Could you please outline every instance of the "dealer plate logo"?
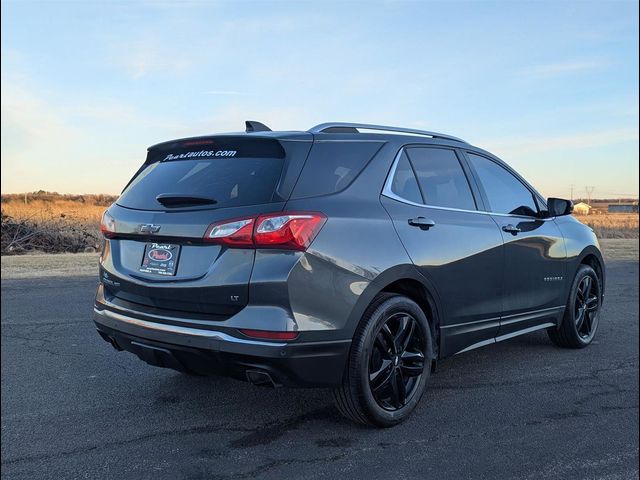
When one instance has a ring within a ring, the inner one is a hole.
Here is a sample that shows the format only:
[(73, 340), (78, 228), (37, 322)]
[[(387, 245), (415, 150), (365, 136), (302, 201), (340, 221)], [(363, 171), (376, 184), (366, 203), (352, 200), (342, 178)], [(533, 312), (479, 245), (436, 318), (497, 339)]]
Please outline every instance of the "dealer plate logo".
[(151, 260), (160, 261), (168, 261), (173, 258), (173, 254), (171, 251), (163, 249), (150, 249), (147, 255)]

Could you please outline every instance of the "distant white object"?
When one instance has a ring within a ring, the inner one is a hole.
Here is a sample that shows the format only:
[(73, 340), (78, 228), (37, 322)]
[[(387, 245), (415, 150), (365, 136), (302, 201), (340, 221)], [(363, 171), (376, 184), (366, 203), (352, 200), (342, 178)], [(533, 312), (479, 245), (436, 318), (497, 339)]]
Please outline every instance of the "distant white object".
[(580, 203), (575, 204), (573, 210), (574, 213), (580, 215), (587, 215), (591, 212), (592, 207), (586, 203), (582, 202), (578, 202)]

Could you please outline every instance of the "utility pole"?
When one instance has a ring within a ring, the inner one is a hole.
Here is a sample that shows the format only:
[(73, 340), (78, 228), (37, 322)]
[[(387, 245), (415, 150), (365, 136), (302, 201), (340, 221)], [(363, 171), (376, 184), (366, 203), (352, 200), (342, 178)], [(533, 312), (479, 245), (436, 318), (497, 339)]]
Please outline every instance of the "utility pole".
[(571, 189), (570, 200), (573, 201), (573, 194), (574, 188), (574, 184), (571, 184)]
[(585, 190), (587, 197), (589, 206), (591, 203), (591, 197), (595, 189), (595, 186), (587, 186), (586, 185)]

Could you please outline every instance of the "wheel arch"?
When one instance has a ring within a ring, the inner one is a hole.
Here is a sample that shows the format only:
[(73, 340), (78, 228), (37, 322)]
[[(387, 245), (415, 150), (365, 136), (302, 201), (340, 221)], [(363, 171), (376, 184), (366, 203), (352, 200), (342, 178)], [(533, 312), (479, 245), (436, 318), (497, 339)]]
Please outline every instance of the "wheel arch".
[(381, 293), (394, 293), (406, 296), (418, 304), (425, 313), (430, 325), (433, 342), (435, 360), (439, 357), (441, 340), (440, 331), (440, 326), (443, 315), (438, 295), (434, 285), (418, 272), (413, 264), (396, 266), (382, 273), (365, 289), (353, 310), (350, 318), (351, 334), (353, 335), (359, 324), (366, 309), (377, 295)]
[(578, 257), (573, 271), (574, 277), (580, 265), (588, 265), (594, 269), (600, 281), (601, 293), (601, 301), (604, 300), (605, 284), (606, 275), (605, 268), (605, 264), (600, 250), (594, 246), (589, 246), (582, 250), (582, 251)]

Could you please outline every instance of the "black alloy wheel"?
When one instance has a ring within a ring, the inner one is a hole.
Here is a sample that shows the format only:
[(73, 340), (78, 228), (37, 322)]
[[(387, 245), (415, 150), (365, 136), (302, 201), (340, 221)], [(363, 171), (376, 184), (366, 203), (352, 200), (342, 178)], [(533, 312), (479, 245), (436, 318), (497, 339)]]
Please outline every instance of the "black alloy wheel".
[(568, 348), (583, 348), (590, 344), (595, 336), (598, 327), (602, 300), (602, 289), (600, 277), (591, 266), (583, 264), (579, 266), (573, 281), (564, 315), (558, 327), (553, 327), (547, 330), (550, 338), (556, 345)]
[(585, 340), (589, 339), (593, 334), (597, 328), (598, 316), (598, 310), (600, 305), (599, 298), (599, 289), (597, 283), (593, 280), (591, 276), (587, 275), (580, 282), (576, 291), (574, 307), (574, 314), (577, 332), (580, 337)]
[(343, 415), (359, 423), (381, 427), (390, 427), (398, 424), (408, 417), (416, 407), (426, 389), (431, 372), (432, 363), (435, 358), (430, 321), (425, 310), (413, 300), (401, 294), (382, 292), (375, 297), (363, 315), (354, 336), (342, 384), (333, 391), (336, 405)]
[(382, 408), (393, 411), (403, 407), (412, 396), (424, 370), (425, 362), (423, 339), (418, 323), (413, 316), (404, 312), (398, 312), (389, 316), (377, 333), (369, 360), (369, 386), (376, 401)]

